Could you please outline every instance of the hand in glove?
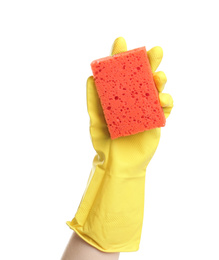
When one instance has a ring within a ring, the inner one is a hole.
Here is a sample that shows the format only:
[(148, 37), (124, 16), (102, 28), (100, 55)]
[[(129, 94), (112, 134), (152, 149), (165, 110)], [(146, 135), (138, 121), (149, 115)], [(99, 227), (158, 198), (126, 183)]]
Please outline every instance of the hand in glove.
[[(161, 129), (157, 128), (132, 135), (111, 140), (108, 130), (98, 95), (96, 89), (93, 77), (89, 77), (87, 81), (87, 106), (90, 119), (90, 132), (93, 146), (97, 153), (93, 161), (93, 166), (84, 193), (77, 211), (72, 221), (66, 221), (67, 225), (72, 229), (85, 241), (96, 248), (104, 252), (122, 252), (137, 251), (139, 247), (143, 222), (144, 206), (144, 196), (146, 168), (154, 154), (158, 145), (160, 137)], [(161, 93), (166, 82), (166, 75), (162, 72), (155, 72), (162, 59), (163, 53), (161, 47), (155, 47), (147, 52), (154, 78), (155, 83), (159, 93), (160, 103), (167, 119), (173, 106), (173, 102), (172, 97), (168, 94)], [(127, 51), (126, 42), (121, 36), (115, 40), (112, 48), (111, 55), (121, 52)]]

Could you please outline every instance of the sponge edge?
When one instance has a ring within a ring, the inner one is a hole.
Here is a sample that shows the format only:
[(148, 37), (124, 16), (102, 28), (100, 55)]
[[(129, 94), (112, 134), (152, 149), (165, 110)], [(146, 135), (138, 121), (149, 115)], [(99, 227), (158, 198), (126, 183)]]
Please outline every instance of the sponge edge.
[(145, 47), (141, 47), (136, 49), (114, 55), (96, 60), (91, 63), (95, 83), (100, 100), (111, 137), (113, 139), (123, 136), (127, 136), (151, 129), (165, 126), (166, 120), (162, 109), (159, 100), (158, 92), (154, 83), (153, 76)]

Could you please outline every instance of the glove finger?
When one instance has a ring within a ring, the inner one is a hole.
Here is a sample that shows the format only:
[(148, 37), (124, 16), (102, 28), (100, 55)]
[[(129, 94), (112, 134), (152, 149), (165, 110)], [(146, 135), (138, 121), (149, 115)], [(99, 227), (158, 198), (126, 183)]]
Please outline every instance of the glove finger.
[(90, 76), (87, 80), (87, 105), (88, 113), (90, 117), (90, 129), (92, 136), (93, 137), (97, 136), (101, 137), (102, 136), (101, 133), (104, 134), (105, 134), (107, 130), (107, 135), (108, 133), (107, 127), (104, 115), (100, 101), (96, 88), (93, 76)]
[(118, 37), (114, 42), (111, 49), (111, 56), (112, 56), (119, 53), (127, 51), (127, 45), (125, 39), (122, 37)]
[(160, 103), (162, 107), (173, 107), (173, 100), (171, 95), (166, 93), (159, 93), (159, 97)]
[(161, 106), (162, 106), (165, 117), (165, 118), (169, 118), (168, 117), (170, 114), (173, 107), (173, 99), (171, 95), (166, 93), (159, 93), (159, 97)]
[(162, 109), (164, 110), (163, 111), (166, 119), (168, 118), (171, 112), (173, 107), (166, 107)]
[(161, 62), (161, 61), (163, 57), (163, 51), (161, 47), (157, 46), (155, 47), (154, 47), (147, 52), (147, 53), (149, 60), (152, 71), (154, 73), (158, 67)]
[(158, 92), (162, 92), (164, 88), (167, 81), (167, 79), (165, 73), (161, 71), (157, 72), (156, 71), (153, 75), (154, 81), (156, 86), (158, 90)]

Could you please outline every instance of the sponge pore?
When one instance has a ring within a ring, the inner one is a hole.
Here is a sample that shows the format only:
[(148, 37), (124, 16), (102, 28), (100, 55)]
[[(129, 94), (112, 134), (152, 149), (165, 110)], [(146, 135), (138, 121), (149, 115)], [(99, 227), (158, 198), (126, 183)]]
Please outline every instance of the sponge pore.
[(111, 138), (114, 139), (123, 136), (127, 136), (151, 129), (165, 126), (166, 120), (161, 106), (159, 100), (158, 92), (153, 79), (153, 76), (145, 47), (141, 47), (136, 49), (96, 60), (91, 63), (91, 67), (93, 74), (96, 87), (104, 113), (105, 118)]

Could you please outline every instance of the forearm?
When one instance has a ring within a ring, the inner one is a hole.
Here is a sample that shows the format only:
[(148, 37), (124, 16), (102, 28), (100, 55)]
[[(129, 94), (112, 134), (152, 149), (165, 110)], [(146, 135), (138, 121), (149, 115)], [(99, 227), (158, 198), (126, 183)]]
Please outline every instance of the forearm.
[(119, 258), (119, 254), (121, 253), (107, 253), (100, 251), (87, 243), (82, 239), (74, 232), (73, 233), (65, 250), (61, 259), (62, 260), (110, 260), (118, 260)]

